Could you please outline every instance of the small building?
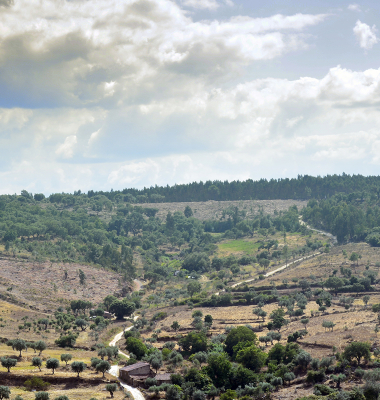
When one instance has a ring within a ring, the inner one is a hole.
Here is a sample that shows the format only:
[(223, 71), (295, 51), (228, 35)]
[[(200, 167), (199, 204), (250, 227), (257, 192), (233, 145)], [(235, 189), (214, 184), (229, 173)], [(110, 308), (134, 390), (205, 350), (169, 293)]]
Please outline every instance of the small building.
[(153, 372), (150, 368), (150, 364), (146, 362), (140, 362), (124, 367), (119, 370), (119, 377), (128, 384), (132, 386), (138, 386), (143, 384), (146, 378), (155, 376)]
[(164, 383), (171, 383), (171, 374), (169, 373), (160, 373), (162, 374), (158, 374), (155, 376), (156, 382), (157, 380), (157, 385), (160, 385)]
[(107, 319), (111, 319), (114, 318), (114, 314), (111, 313), (107, 311), (104, 311), (103, 317)]

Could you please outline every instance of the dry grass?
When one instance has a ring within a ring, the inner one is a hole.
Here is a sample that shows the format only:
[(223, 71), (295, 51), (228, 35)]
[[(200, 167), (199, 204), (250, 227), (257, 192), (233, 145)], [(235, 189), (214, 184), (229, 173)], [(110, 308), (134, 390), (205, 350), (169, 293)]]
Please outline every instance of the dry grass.
[(211, 200), (206, 202), (183, 202), (161, 203), (149, 203), (139, 204), (139, 206), (159, 209), (157, 216), (163, 220), (169, 211), (173, 213), (177, 211), (182, 213), (187, 206), (191, 207), (195, 218), (202, 220), (213, 219), (217, 219), (221, 218), (223, 211), (230, 207), (238, 207), (239, 211), (245, 211), (247, 214), (247, 218), (252, 218), (258, 214), (260, 207), (265, 214), (272, 214), (276, 211), (283, 211), (288, 210), (291, 206), (296, 205), (300, 209), (307, 205), (307, 201), (289, 200), (254, 200), (232, 201), (213, 201)]
[[(123, 284), (120, 275), (114, 272), (91, 266), (72, 263), (52, 263), (48, 262), (42, 263), (24, 261), (9, 259), (0, 259), (0, 294), (5, 298), (15, 298), (21, 305), (25, 305), (46, 312), (50, 312), (54, 310), (59, 306), (67, 306), (72, 299), (81, 299), (88, 300), (94, 303), (98, 303), (108, 294), (112, 294), (121, 290)], [(86, 276), (86, 286), (80, 286), (78, 270), (82, 269)], [(68, 274), (68, 279), (64, 279), (64, 271), (66, 270)]]

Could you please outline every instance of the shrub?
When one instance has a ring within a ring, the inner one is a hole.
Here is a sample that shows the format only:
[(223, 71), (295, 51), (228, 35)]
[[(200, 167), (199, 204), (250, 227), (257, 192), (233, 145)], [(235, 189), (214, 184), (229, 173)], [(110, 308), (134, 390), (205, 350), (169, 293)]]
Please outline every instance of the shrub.
[(314, 390), (319, 392), (320, 394), (324, 396), (329, 395), (336, 392), (335, 391), (335, 390), (326, 385), (322, 384), (315, 384), (314, 389)]
[(24, 382), (24, 386), (29, 390), (47, 390), (50, 385), (50, 383), (44, 381), (40, 378), (36, 377), (32, 377), (32, 378), (27, 380)]
[(148, 387), (157, 385), (157, 382), (155, 378), (149, 377), (147, 379), (146, 377), (145, 383)]
[(44, 391), (40, 391), (42, 392), (36, 392), (35, 395), (35, 400), (49, 400), (49, 393)]
[(67, 334), (69, 335), (62, 336), (54, 342), (58, 345), (58, 346), (63, 348), (68, 347), (72, 347), (75, 345), (76, 341), (76, 336), (72, 334)]
[(165, 319), (167, 316), (167, 312), (159, 312), (154, 314), (151, 320), (153, 321), (157, 321)]
[(310, 384), (314, 384), (319, 383), (324, 381), (326, 377), (324, 371), (320, 370), (318, 371), (308, 371), (307, 375), (306, 382)]

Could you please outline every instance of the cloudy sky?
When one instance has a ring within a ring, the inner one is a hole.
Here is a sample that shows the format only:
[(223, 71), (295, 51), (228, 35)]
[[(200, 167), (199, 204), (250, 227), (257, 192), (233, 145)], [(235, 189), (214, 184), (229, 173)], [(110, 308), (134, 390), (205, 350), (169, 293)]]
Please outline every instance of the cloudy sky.
[(355, 3), (337, 0), (137, 0), (0, 0), (0, 193), (19, 193), (22, 189), (42, 193), (117, 189), (198, 181), (294, 177), (300, 174), (323, 175), (337, 173), (379, 174), (380, 158), (380, 34), (380, 3), (374, 0)]

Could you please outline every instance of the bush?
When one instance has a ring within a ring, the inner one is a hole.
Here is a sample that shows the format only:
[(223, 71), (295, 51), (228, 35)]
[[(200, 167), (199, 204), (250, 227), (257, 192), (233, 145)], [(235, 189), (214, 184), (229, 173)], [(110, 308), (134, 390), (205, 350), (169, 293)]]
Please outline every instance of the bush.
[(310, 384), (314, 384), (319, 383), (324, 381), (326, 377), (324, 371), (320, 370), (318, 371), (308, 371), (307, 375), (306, 382)]
[(40, 391), (42, 392), (36, 392), (35, 395), (35, 400), (49, 400), (49, 393), (44, 391)]
[(154, 314), (151, 320), (153, 321), (157, 321), (165, 319), (167, 317), (167, 313), (165, 312), (159, 312)]
[(324, 396), (329, 395), (336, 392), (335, 391), (335, 390), (326, 385), (322, 384), (315, 384), (314, 389), (314, 390), (319, 392), (320, 394)]
[(72, 334), (67, 334), (69, 335), (62, 336), (54, 342), (58, 345), (57, 346), (64, 348), (67, 347), (72, 347), (75, 345), (76, 341), (76, 336)]
[(145, 383), (148, 387), (157, 385), (157, 382), (155, 378), (149, 377), (147, 379), (146, 377)]
[(50, 383), (44, 381), (40, 378), (36, 377), (32, 377), (32, 378), (27, 380), (24, 382), (24, 386), (29, 390), (45, 390), (49, 388), (50, 384)]

